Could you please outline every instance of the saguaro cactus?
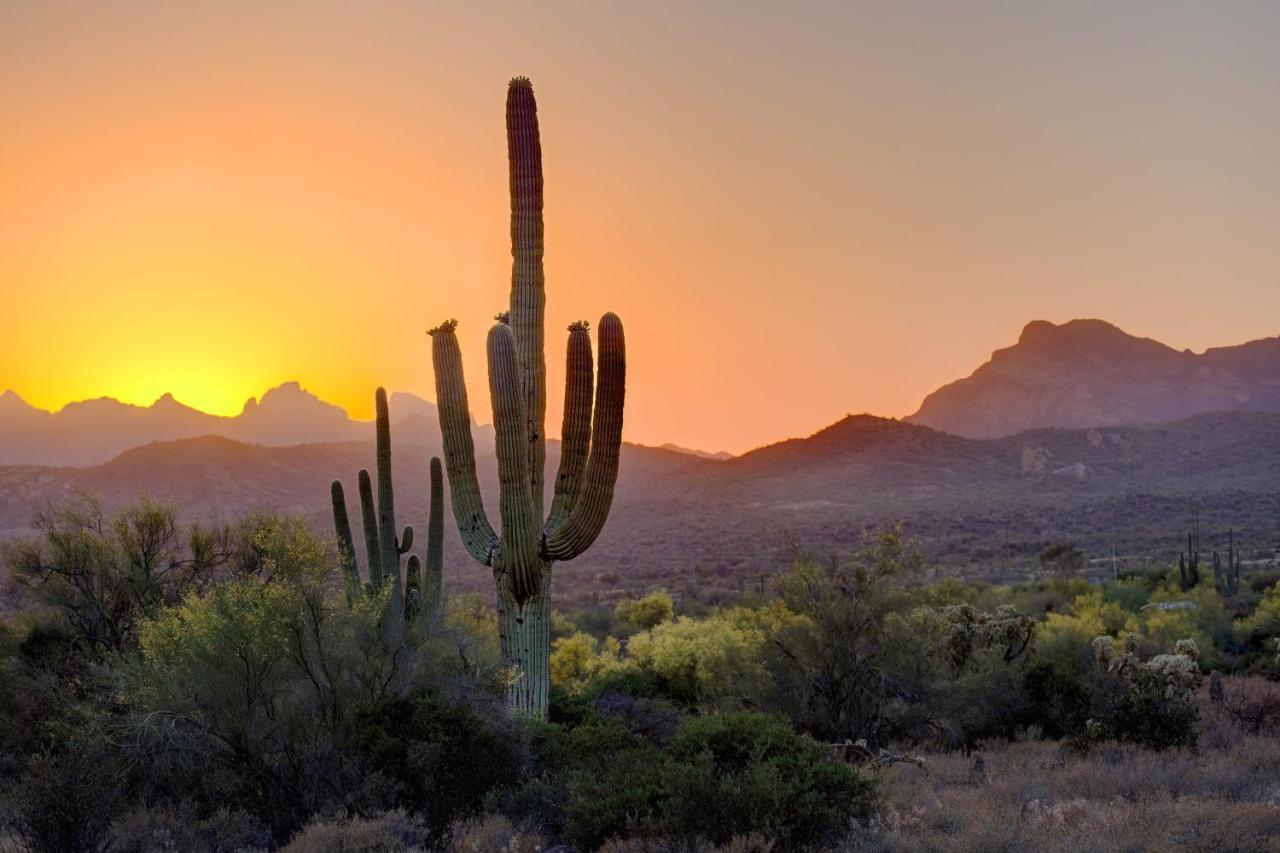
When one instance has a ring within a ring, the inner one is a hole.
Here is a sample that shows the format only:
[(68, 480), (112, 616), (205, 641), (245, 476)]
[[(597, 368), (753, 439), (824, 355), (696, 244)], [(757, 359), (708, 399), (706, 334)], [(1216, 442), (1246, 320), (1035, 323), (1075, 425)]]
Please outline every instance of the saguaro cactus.
[[(401, 558), (410, 551), (414, 538), (413, 527), (405, 526), (400, 537), (396, 535), (394, 492), (392, 484), (390, 428), (387, 395), (380, 387), (376, 394), (376, 419), (377, 505), (373, 497), (373, 486), (368, 470), (359, 470), (358, 481), (368, 565), (368, 588), (372, 593), (380, 590), (385, 581), (391, 586), (385, 624), (388, 647), (393, 651), (402, 645), (405, 624), (413, 624), (413, 618), (406, 614), (406, 606), (412, 602), (415, 617), (420, 617), (421, 608), (413, 598), (414, 590), (421, 597), (432, 601), (437, 609), (441, 600), (442, 552), (443, 524), (436, 519), (442, 513), (439, 459), (431, 459), (431, 519), (428, 526), (426, 591), (422, 590), (424, 580), (415, 580), (416, 557), (412, 557), (407, 583), (402, 584), (400, 568)], [(362, 588), (342, 482), (335, 480), (331, 484), (331, 499), (348, 602), (358, 597)], [(434, 575), (431, 568), (432, 554), (436, 556)]]
[(599, 377), (594, 381), (588, 325), (574, 322), (569, 328), (561, 455), (551, 507), (544, 520), (545, 404), (543, 229), (543, 185), (539, 130), (533, 89), (527, 78), (516, 78), (509, 83), (506, 106), (511, 207), (512, 282), (509, 311), (488, 331), (487, 354), (499, 473), (500, 537), (487, 518), (477, 481), (469, 407), (454, 320), (431, 330), (437, 401), (455, 517), (464, 544), (474, 559), (492, 568), (497, 590), (500, 644), (504, 663), (512, 672), (507, 702), (514, 711), (540, 716), (546, 714), (549, 685), (549, 595), (552, 562), (576, 557), (592, 544), (605, 523), (612, 500), (619, 459), (625, 390), (625, 343), (621, 321), (612, 313), (603, 316), (599, 330)]
[(1238, 592), (1241, 569), (1241, 555), (1239, 550), (1234, 547), (1234, 536), (1233, 529), (1229, 529), (1229, 543), (1226, 566), (1222, 565), (1218, 552), (1213, 551), (1213, 568), (1216, 588), (1220, 594), (1226, 597), (1234, 596)]
[(1199, 581), (1200, 551), (1200, 540), (1198, 518), (1198, 511), (1193, 508), (1191, 518), (1191, 525), (1187, 538), (1188, 546), (1187, 555), (1179, 554), (1179, 578), (1181, 587), (1185, 590), (1189, 590), (1197, 586)]

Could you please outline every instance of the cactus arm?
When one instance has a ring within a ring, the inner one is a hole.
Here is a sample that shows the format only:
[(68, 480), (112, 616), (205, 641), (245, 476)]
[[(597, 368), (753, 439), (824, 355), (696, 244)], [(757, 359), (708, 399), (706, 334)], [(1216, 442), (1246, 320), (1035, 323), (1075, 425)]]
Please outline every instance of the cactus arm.
[(544, 315), (545, 299), (543, 257), (544, 243), (542, 162), (536, 103), (531, 83), (527, 78), (517, 77), (509, 82), (506, 106), (511, 222), (512, 284), (510, 302), (510, 319), (520, 371), (520, 382), (525, 402), (527, 471), (536, 518), (542, 518), (545, 453), (544, 425), (546, 404), (544, 340)]
[(343, 574), (346, 597), (349, 606), (359, 595), (361, 586), (352, 533), (342, 485), (338, 479), (331, 482), (331, 497), (335, 529), (339, 550), (339, 557)]
[(537, 591), (541, 568), (538, 551), (539, 521), (531, 495), (524, 427), (526, 422), (515, 339), (509, 326), (499, 323), (490, 330), (487, 343), (489, 374), (500, 488), (500, 511), (502, 522), (502, 542), (501, 565), (508, 573), (511, 591), (519, 603), (525, 601)]
[(430, 331), (438, 411), (455, 521), (464, 545), (473, 558), (485, 565), (492, 565), (500, 542), (486, 515), (476, 473), (474, 444), (471, 432), (471, 421), (460, 351), (456, 335), (456, 323), (449, 321)]
[(397, 540), (396, 546), (397, 554), (402, 555), (406, 554), (411, 550), (414, 539), (414, 530), (412, 526), (405, 526), (401, 538)]
[(594, 369), (587, 323), (575, 323), (569, 327), (570, 334), (567, 348), (565, 400), (561, 434), (561, 456), (554, 488), (554, 497), (545, 528), (549, 532), (563, 523), (578, 498), (588, 458), (590, 442)]
[(383, 581), (390, 584), (390, 594), (386, 624), (388, 646), (393, 649), (399, 648), (403, 619), (403, 589), (400, 568), (400, 553), (397, 546), (394, 495), (391, 465), (391, 450), (388, 401), (385, 390), (380, 387), (376, 393), (376, 445), (378, 492), (378, 529)]
[(410, 555), (407, 562), (405, 587), (403, 604), (404, 620), (406, 625), (414, 624), (421, 607), (421, 575), (419, 558), (415, 555)]
[(443, 479), (440, 458), (432, 457), (430, 461), (430, 497), (426, 552), (422, 580), (422, 604), (419, 621), (436, 619), (440, 613), (443, 603)]
[(599, 380), (597, 386), (590, 453), (582, 493), (565, 522), (547, 536), (545, 542), (545, 557), (549, 560), (567, 560), (578, 556), (590, 546), (604, 526), (612, 502), (619, 463), (625, 394), (626, 363), (623, 327), (618, 317), (610, 312), (602, 318), (599, 331)]
[(361, 469), (358, 474), (358, 490), (361, 504), (363, 529), (370, 587), (376, 591), (381, 587), (382, 576), (377, 513), (374, 503), (371, 478), (367, 469)]

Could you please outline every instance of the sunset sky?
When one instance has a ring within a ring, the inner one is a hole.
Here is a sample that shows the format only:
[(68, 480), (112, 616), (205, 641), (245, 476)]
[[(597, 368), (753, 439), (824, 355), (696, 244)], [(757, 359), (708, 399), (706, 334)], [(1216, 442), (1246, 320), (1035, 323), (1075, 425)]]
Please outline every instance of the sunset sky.
[(851, 411), (905, 416), (935, 387), (969, 372), (1034, 318), (1102, 317), (1131, 332), (1196, 350), (1280, 333), (1280, 3), (583, 3), (41, 2), (0, 3), (0, 385), (47, 409), (101, 394), (144, 405), (167, 391), (196, 408), (229, 415), (267, 388), (291, 379), (367, 418), (377, 384), (433, 398), (427, 327), (457, 317), (476, 416), (488, 418), (482, 344), (493, 314), (506, 307), (510, 270), (503, 104), (508, 77), (531, 76), (539, 99), (545, 165), (551, 432), (557, 432), (565, 325), (615, 310), (626, 323), (630, 368), (626, 438), (735, 451), (816, 429)]

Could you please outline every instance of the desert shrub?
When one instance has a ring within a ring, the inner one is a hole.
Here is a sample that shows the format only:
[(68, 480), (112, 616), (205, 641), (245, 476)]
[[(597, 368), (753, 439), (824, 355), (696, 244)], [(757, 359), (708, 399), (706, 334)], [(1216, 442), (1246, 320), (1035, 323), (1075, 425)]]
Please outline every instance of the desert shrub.
[(137, 809), (129, 812), (114, 822), (110, 830), (110, 853), (230, 853), (241, 851), (267, 850), (270, 837), (259, 821), (247, 813), (220, 809), (202, 818), (191, 806), (180, 805), (176, 807), (163, 806), (150, 809)]
[(568, 636), (554, 639), (549, 662), (551, 681), (555, 685), (569, 689), (579, 688), (584, 681), (592, 675), (599, 652), (599, 643), (593, 635), (579, 631)]
[(393, 783), (393, 799), (384, 801), (403, 807), (420, 817), (434, 844), (446, 838), (450, 824), (479, 815), (486, 796), (492, 790), (520, 776), (522, 758), (513, 726), (496, 702), (490, 703), (487, 714), (478, 713), (476, 696), (469, 701), (449, 700), (434, 692), (413, 697), (386, 697), (358, 714), (353, 744), (355, 751), (371, 769)]
[(366, 788), (366, 776), (350, 746), (353, 722), (361, 712), (386, 697), (406, 692), (419, 668), (413, 653), (402, 653), (393, 660), (383, 653), (379, 625), (384, 600), (362, 597), (352, 608), (327, 596), (336, 569), (332, 561), (293, 525), (269, 527), (271, 541), (261, 541), (256, 574), (217, 584), (201, 595), (189, 593), (180, 605), (162, 610), (139, 626), (139, 660), (123, 672), (122, 695), (139, 710), (142, 728), (192, 733), (207, 749), (208, 775), (222, 785), (218, 796), (249, 811), (270, 828), (277, 842), (289, 837), (313, 812), (344, 806), (363, 807), (374, 797)]
[(1102, 587), (1102, 599), (1104, 603), (1114, 603), (1120, 606), (1125, 612), (1136, 613), (1150, 601), (1151, 594), (1144, 584), (1131, 580), (1108, 583)]
[(1280, 684), (1258, 677), (1236, 677), (1224, 679), (1222, 700), (1220, 704), (1221, 710), (1231, 722), (1247, 733), (1254, 734), (1274, 734), (1280, 731)]
[(1198, 709), (1194, 701), (1194, 693), (1201, 681), (1194, 644), (1183, 640), (1176, 653), (1158, 655), (1147, 661), (1140, 661), (1129, 648), (1121, 650), (1107, 637), (1102, 637), (1095, 646), (1100, 670), (1091, 705), (1091, 716), (1082, 735), (1085, 741), (1117, 740), (1139, 744), (1158, 750), (1194, 746), (1198, 737)]
[(509, 819), (501, 815), (490, 815), (481, 820), (472, 821), (455, 826), (451, 833), (452, 841), (449, 850), (470, 853), (539, 853), (548, 847), (546, 841), (535, 831), (513, 825)]
[(403, 811), (389, 811), (368, 817), (340, 817), (331, 819), (317, 818), (311, 821), (295, 835), (289, 843), (281, 848), (282, 853), (416, 853), (430, 849), (430, 834), (421, 823)]
[(108, 737), (98, 726), (93, 725), (72, 736), (59, 748), (47, 751), (31, 759), (22, 776), (3, 793), (3, 822), (8, 832), (20, 839), (28, 853), (63, 853), (67, 851), (106, 851), (110, 845), (109, 830), (114, 816), (124, 805), (128, 795), (123, 757), (114, 754)]
[(624, 599), (615, 606), (614, 613), (615, 623), (625, 627), (621, 633), (628, 634), (640, 630), (647, 630), (663, 622), (670, 621), (674, 615), (674, 605), (670, 594), (663, 590), (656, 590), (637, 600)]
[(759, 657), (765, 638), (761, 632), (726, 615), (716, 615), (701, 620), (685, 617), (659, 624), (651, 630), (631, 637), (623, 665), (636, 670), (655, 685), (660, 694), (689, 705), (730, 700), (746, 695), (768, 678)]
[(670, 795), (666, 756), (654, 745), (616, 721), (587, 724), (570, 732), (567, 738), (563, 779), (566, 797), (563, 807), (562, 834), (565, 840), (582, 849), (595, 849), (609, 839), (636, 835), (649, 836), (660, 828)]
[(177, 523), (175, 508), (143, 498), (109, 519), (94, 500), (87, 497), (38, 510), (33, 523), (40, 536), (6, 544), (2, 557), (9, 570), (9, 581), (21, 599), (50, 609), (61, 617), (85, 650), (99, 657), (133, 646), (136, 623), (151, 611), (210, 581), (215, 569), (230, 562), (236, 549), (229, 528), (209, 529), (195, 525), (184, 531)]
[(1240, 642), (1255, 649), (1260, 649), (1272, 638), (1280, 636), (1280, 582), (1266, 590), (1250, 615), (1234, 622), (1234, 633)]
[(777, 842), (779, 850), (795, 849), (824, 839), (846, 828), (852, 818), (866, 814), (872, 801), (872, 785), (850, 766), (831, 761), (821, 747), (793, 730), (785, 721), (765, 714), (742, 712), (704, 717), (686, 722), (677, 732), (670, 748), (669, 782), (671, 796), (665, 821), (668, 834), (726, 845), (734, 836), (756, 833)]
[(1067, 577), (1080, 574), (1084, 570), (1085, 561), (1084, 554), (1071, 542), (1062, 542), (1051, 546), (1040, 554), (1038, 559), (1043, 570)]
[(1069, 663), (1034, 658), (1021, 674), (1019, 689), (1020, 696), (1029, 706), (1029, 721), (1038, 727), (1048, 737), (1056, 739), (1074, 732), (1082, 732), (1090, 716), (1094, 685), (1094, 673)]
[(688, 713), (672, 702), (659, 698), (633, 696), (617, 692), (608, 692), (595, 698), (592, 708), (602, 716), (622, 723), (630, 731), (660, 746), (665, 746), (671, 741), (680, 725), (689, 717)]
[(885, 736), (883, 709), (901, 679), (896, 667), (913, 659), (915, 638), (895, 628), (891, 615), (905, 609), (911, 603), (901, 583), (924, 564), (921, 552), (898, 531), (877, 535), (864, 532), (858, 548), (848, 560), (821, 564), (802, 558), (777, 581), (782, 601), (797, 618), (779, 629), (770, 639), (767, 662), (775, 690), (771, 704), (786, 713), (801, 728), (824, 740), (866, 739), (874, 744)]

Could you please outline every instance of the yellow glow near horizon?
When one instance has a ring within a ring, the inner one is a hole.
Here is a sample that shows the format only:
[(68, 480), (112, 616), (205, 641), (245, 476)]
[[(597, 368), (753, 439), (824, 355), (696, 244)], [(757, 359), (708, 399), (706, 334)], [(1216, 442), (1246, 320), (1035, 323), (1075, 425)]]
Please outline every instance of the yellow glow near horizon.
[(474, 414), (488, 418), (483, 349), (485, 330), (507, 299), (509, 268), (503, 102), (506, 79), (527, 73), (538, 90), (547, 181), (548, 428), (557, 431), (565, 325), (615, 310), (626, 323), (630, 360), (627, 439), (736, 451), (819, 428), (851, 410), (905, 416), (935, 387), (966, 374), (1034, 318), (1103, 317), (1132, 332), (1199, 349), (1277, 333), (1280, 177), (1272, 165), (1280, 118), (1271, 83), (1280, 73), (1280, 10), (1010, 8), (1006, 4), (869, 10), (818, 1), (792, 10), (737, 4), (543, 4), (536, 9), (412, 4), (130, 2), (86, 5), (52, 1), (0, 7), (0, 384), (45, 409), (104, 394), (144, 406), (165, 392), (202, 411), (235, 415), (247, 399), (289, 379), (365, 418), (377, 384), (434, 398), (426, 328), (457, 317)]

